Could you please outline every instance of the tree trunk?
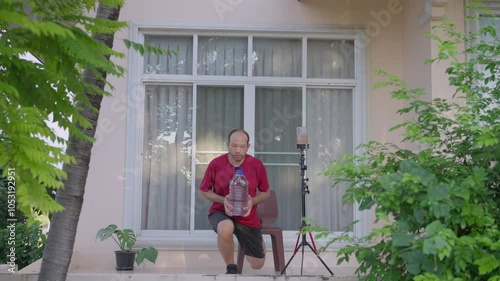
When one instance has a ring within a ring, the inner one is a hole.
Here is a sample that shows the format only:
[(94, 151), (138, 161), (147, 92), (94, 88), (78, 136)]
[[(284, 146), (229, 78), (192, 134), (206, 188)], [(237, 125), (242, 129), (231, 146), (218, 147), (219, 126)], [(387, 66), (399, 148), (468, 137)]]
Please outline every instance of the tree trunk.
[[(76, 160), (76, 164), (70, 165), (64, 165), (63, 169), (67, 174), (67, 180), (64, 181), (64, 188), (58, 190), (56, 196), (56, 201), (66, 209), (61, 212), (53, 214), (50, 228), (43, 255), (41, 269), (39, 274), (38, 281), (65, 281), (72, 255), (79, 218), (82, 207), (91, 154), (93, 143), (70, 137), (67, 153), (74, 156)], [(90, 102), (97, 110), (97, 112), (85, 108), (82, 114), (92, 125), (92, 128), (86, 129), (81, 128), (87, 136), (94, 137), (96, 130), (100, 107), (102, 99), (102, 95), (87, 92)], [(114, 20), (118, 20), (120, 11), (120, 7), (111, 7), (100, 2), (97, 11), (96, 18)], [(104, 90), (105, 82), (99, 79), (90, 71), (84, 71), (84, 81), (97, 87)], [(114, 34), (107, 34), (105, 35), (93, 35), (93, 38), (99, 42), (111, 48), (113, 47)], [(107, 72), (100, 70), (102, 77), (106, 78)]]

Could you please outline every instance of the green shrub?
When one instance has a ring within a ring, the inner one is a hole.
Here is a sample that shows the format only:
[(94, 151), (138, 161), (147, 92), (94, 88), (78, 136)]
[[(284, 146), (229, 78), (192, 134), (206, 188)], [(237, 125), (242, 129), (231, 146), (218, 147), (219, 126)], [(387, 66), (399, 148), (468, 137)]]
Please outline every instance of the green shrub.
[[(26, 223), (16, 223), (15, 234), (15, 251), (16, 259), (15, 263), (19, 270), (34, 262), (42, 257), (44, 247), (46, 238), (46, 235), (42, 233), (42, 228), (39, 223), (34, 223), (30, 225)], [(10, 250), (11, 244), (8, 244), (8, 240), (10, 233), (10, 229), (0, 229), (0, 264), (6, 264), (9, 262), (8, 257)]]
[[(440, 53), (436, 61), (452, 61), (446, 71), (449, 76), (449, 83), (457, 89), (453, 100), (435, 99), (429, 102), (420, 99), (423, 89), (409, 89), (404, 81), (381, 70), (376, 71), (387, 79), (375, 87), (392, 86), (392, 98), (407, 101), (408, 106), (397, 112), (411, 119), (391, 130), (403, 129), (405, 147), (419, 147), (418, 151), (401, 148), (395, 145), (370, 142), (359, 147), (360, 154), (347, 156), (341, 161), (334, 162), (324, 173), (334, 181), (334, 186), (346, 182), (351, 183), (343, 199), (345, 203), (358, 203), (360, 210), (375, 210), (376, 218), (385, 222), (384, 226), (371, 231), (368, 236), (355, 241), (346, 235), (333, 239), (329, 242), (348, 241), (352, 244), (339, 250), (339, 264), (350, 259), (353, 255), (359, 263), (357, 272), (363, 280), (500, 280), (500, 162), (500, 81), (499, 77), (500, 57), (500, 41), (493, 26), (489, 26), (474, 34), (463, 34), (455, 31), (453, 24), (446, 23), (441, 26), (448, 36), (444, 40), (430, 33), (431, 39), (438, 40)], [(491, 42), (480, 41), (480, 35), (490, 36)], [(459, 51), (465, 44), (465, 52)], [(464, 62), (463, 55), (470, 58)]]
[[(44, 245), (45, 245), (46, 235), (42, 233), (42, 229), (41, 222), (36, 218), (34, 223), (28, 223), (28, 218), (20, 211), (16, 209), (13, 217), (9, 217), (8, 207), (7, 187), (5, 179), (1, 178), (2, 173), (2, 169), (0, 169), (0, 206), (3, 206), (0, 209), (0, 264), (6, 264), (10, 262), (10, 248), (15, 247), (15, 263), (19, 270), (34, 262), (42, 257)], [(15, 231), (8, 228), (11, 223), (15, 223)], [(11, 233), (15, 235), (15, 239), (9, 240)]]

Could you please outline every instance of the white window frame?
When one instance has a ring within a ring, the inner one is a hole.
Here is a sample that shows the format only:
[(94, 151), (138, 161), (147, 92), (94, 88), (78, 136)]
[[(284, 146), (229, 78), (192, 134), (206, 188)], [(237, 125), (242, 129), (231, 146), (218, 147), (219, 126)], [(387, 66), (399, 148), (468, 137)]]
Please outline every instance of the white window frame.
[[(144, 108), (144, 82), (163, 82), (168, 75), (143, 75), (143, 58), (131, 49), (128, 53), (128, 83), (126, 133), (126, 174), (124, 190), (124, 208), (123, 215), (124, 227), (133, 229), (137, 234), (137, 246), (154, 244), (158, 249), (173, 250), (214, 250), (218, 247), (214, 241), (216, 234), (210, 230), (141, 230), (142, 178), (142, 163)], [(193, 32), (199, 35), (214, 35), (214, 31), (223, 32), (223, 36), (242, 36), (242, 33), (253, 33), (249, 36), (249, 55), (251, 52), (253, 37), (267, 35), (271, 32), (275, 35), (286, 37), (322, 39), (349, 39), (355, 41), (355, 79), (336, 79), (336, 85), (341, 88), (346, 87), (353, 89), (353, 148), (367, 142), (369, 93), (368, 82), (368, 30), (360, 28), (342, 28), (331, 26), (276, 26), (234, 25), (230, 26), (219, 24), (196, 25), (191, 23), (158, 23), (146, 21), (130, 21), (129, 26), (129, 39), (135, 42), (144, 43), (144, 35), (160, 34), (173, 35), (185, 35)], [(245, 85), (245, 91), (255, 94), (255, 86), (260, 86), (259, 81), (266, 86), (303, 86), (303, 92), (306, 92), (305, 80), (312, 81), (317, 85), (330, 86), (331, 79), (306, 79), (307, 65), (303, 65), (302, 78), (280, 78), (278, 82), (269, 83), (268, 77), (251, 77), (257, 81), (255, 85)], [(241, 85), (242, 77), (208, 77), (196, 75), (197, 63), (197, 35), (194, 35), (193, 43), (193, 73), (198, 83), (220, 85)], [(359, 211), (356, 204), (353, 211), (353, 220), (361, 222), (354, 225), (352, 235), (361, 238), (369, 233), (371, 213), (367, 211)], [(297, 231), (284, 231), (285, 250), (293, 250), (297, 239)], [(194, 103), (196, 103), (196, 92), (197, 84), (192, 82), (193, 75), (175, 75), (176, 83), (188, 83), (193, 86)], [(251, 117), (245, 117), (244, 126), (252, 136), (255, 121)], [(191, 206), (193, 210), (197, 188), (192, 186)], [(340, 249), (343, 245), (337, 244), (329, 247), (328, 251)], [(328, 239), (317, 239), (316, 244), (321, 247)], [(302, 48), (303, 63), (307, 55), (307, 49)], [(248, 75), (252, 76), (252, 65), (248, 62)], [(191, 212), (191, 229), (194, 223), (194, 212)], [(192, 124), (196, 129), (196, 114)], [(193, 141), (192, 149), (196, 152), (196, 145)], [(250, 96), (245, 95), (245, 102), (249, 101)], [(196, 138), (196, 130), (193, 130), (193, 138)], [(194, 160), (191, 166), (194, 172), (195, 165)], [(194, 179), (191, 185), (196, 185)], [(160, 81), (155, 77), (161, 77)]]
[[(482, 3), (484, 7), (489, 8), (492, 12), (494, 14), (500, 17), (500, 0), (483, 0)], [(474, 32), (479, 30), (479, 26), (477, 21), (471, 20), (466, 20), (466, 32)], [(476, 10), (466, 9), (466, 16), (478, 17), (481, 16)], [(466, 5), (468, 5), (471, 1), (472, 0), (466, 0)]]
[[(482, 6), (491, 10), (492, 14), (496, 16), (496, 17), (500, 17), (500, 0), (482, 0)], [(478, 20), (471, 20), (465, 19), (465, 32), (477, 32), (480, 28)], [(465, 14), (469, 17), (478, 18), (483, 15), (476, 10), (466, 9)], [(466, 60), (470, 60), (474, 59), (473, 54), (466, 54)], [(476, 70), (480, 70), (481, 66), (479, 65), (475, 65)], [(472, 0), (466, 0), (465, 5), (468, 5)], [(500, 30), (497, 31), (500, 32)], [(476, 42), (479, 43), (479, 41)]]

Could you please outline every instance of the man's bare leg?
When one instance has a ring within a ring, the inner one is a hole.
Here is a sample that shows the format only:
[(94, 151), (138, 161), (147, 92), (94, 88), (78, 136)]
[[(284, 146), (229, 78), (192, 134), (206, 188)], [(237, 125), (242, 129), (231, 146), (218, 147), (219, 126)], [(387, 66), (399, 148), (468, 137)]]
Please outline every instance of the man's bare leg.
[(259, 258), (248, 256), (247, 255), (247, 260), (249, 263), (252, 269), (259, 269), (263, 267), (265, 262), (266, 248), (266, 246), (264, 240), (262, 241), (264, 256), (263, 258)]
[(220, 221), (217, 227), (217, 239), (219, 251), (221, 254), (227, 266), (228, 264), (234, 264), (234, 241), (233, 239), (234, 225), (232, 221), (228, 219)]

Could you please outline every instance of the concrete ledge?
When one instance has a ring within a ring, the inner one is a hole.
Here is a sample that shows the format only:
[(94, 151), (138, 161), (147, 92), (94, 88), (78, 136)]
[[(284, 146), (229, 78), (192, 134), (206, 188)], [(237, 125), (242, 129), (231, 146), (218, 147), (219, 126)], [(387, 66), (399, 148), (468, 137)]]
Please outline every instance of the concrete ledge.
[[(300, 267), (300, 260), (288, 266), (286, 274), (281, 275), (280, 272), (275, 272), (273, 266), (264, 266), (262, 269), (254, 270), (246, 264), (243, 269), (243, 274), (239, 275), (224, 275), (225, 269), (222, 265), (216, 264), (212, 266), (201, 265), (188, 267), (160, 267), (149, 263), (145, 266), (137, 266), (133, 271), (118, 271), (112, 267), (106, 268), (74, 268), (69, 271), (66, 281), (192, 281), (227, 281), (231, 280), (238, 281), (327, 281), (357, 281), (358, 279), (355, 275), (356, 268), (352, 266), (340, 266), (330, 267), (335, 275), (331, 277), (325, 267), (318, 267), (316, 263), (307, 262), (303, 268)], [(41, 263), (41, 260), (38, 261), (14, 274), (0, 274), (0, 281), (37, 281)]]
[(8, 264), (0, 264), (0, 274), (10, 274), (15, 273), (19, 270), (17, 270), (17, 265), (12, 266)]
[(38, 277), (38, 275), (34, 275), (18, 274), (0, 274), (0, 280), (5, 281), (37, 281)]
[[(80, 274), (69, 274), (66, 281), (166, 281), (215, 281), (240, 281), (296, 281), (358, 281), (357, 277), (343, 277), (312, 275), (258, 275), (212, 275), (190, 274), (145, 274), (125, 273), (108, 274), (100, 274), (96, 273)], [(1, 274), (0, 279), (3, 281), (37, 281), (38, 275), (36, 274)]]

